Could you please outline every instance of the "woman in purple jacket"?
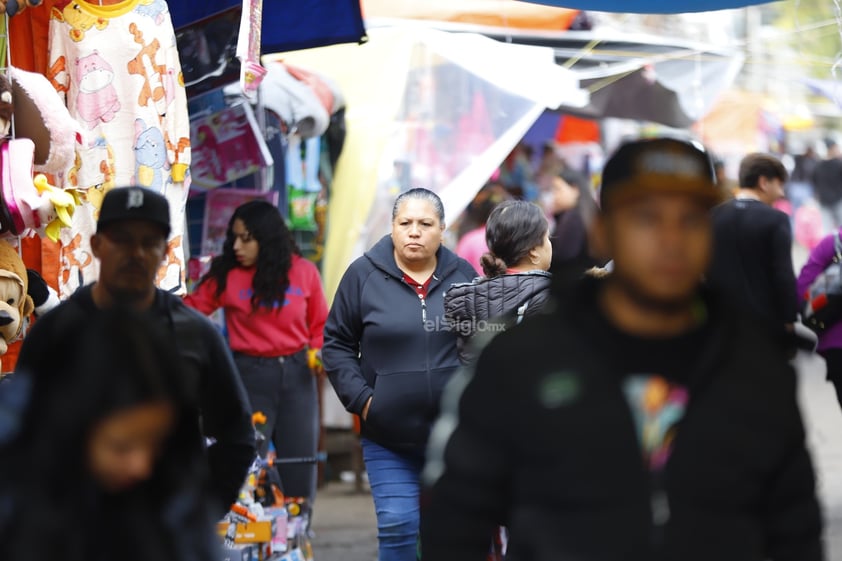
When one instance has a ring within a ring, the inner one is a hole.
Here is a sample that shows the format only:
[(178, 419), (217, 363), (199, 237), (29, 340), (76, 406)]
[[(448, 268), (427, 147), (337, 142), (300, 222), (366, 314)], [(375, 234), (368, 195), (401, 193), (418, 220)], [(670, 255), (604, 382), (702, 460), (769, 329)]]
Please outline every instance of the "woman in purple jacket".
[[(842, 407), (842, 321), (839, 321), (818, 336), (817, 352), (826, 360), (827, 379), (835, 386), (837, 397)], [(810, 253), (808, 260), (801, 270), (797, 280), (797, 293), (800, 297), (804, 295), (816, 278), (832, 263), (835, 253), (834, 240), (837, 234), (835, 232), (824, 237)], [(838, 235), (842, 235), (841, 228)]]

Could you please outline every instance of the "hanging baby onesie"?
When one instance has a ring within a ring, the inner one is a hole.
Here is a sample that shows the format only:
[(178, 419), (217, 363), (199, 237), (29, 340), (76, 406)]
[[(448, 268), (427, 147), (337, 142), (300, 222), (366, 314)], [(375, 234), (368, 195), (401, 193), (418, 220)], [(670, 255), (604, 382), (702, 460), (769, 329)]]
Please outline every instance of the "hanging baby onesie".
[(83, 189), (85, 200), (75, 213), (72, 227), (63, 231), (61, 240), (60, 295), (67, 296), (79, 286), (94, 281), (98, 275), (98, 264), (92, 255), (89, 244), (103, 196), (109, 189), (137, 185), (144, 186), (164, 195), (170, 203), (171, 231), (166, 258), (157, 277), (158, 287), (178, 293), (184, 293), (184, 212), (189, 186), (188, 167), (190, 163), (189, 124), (186, 96), (171, 18), (166, 0), (127, 0), (106, 6), (81, 0), (58, 1), (51, 11), (48, 77), (83, 130), (77, 141), (75, 162), (60, 178), (63, 187)]

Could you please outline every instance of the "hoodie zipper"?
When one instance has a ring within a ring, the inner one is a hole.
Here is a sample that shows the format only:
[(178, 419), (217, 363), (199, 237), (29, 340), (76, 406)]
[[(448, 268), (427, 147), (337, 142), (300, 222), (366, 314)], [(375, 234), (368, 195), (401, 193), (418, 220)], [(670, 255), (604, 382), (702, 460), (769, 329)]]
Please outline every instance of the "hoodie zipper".
[[(403, 279), (404, 284), (406, 284), (418, 295), (421, 306), (421, 314), (422, 324), (426, 324), (427, 318), (427, 305), (425, 296), (417, 293), (415, 288)], [(434, 273), (431, 278), (434, 280), (439, 280)]]

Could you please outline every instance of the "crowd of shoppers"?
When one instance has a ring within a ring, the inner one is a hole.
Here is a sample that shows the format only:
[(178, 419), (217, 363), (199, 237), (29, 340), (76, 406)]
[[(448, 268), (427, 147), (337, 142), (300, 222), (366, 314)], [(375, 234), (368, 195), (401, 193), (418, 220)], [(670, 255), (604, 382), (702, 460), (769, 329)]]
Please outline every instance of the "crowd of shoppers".
[(701, 281), (711, 259), (711, 210), (721, 199), (708, 155), (692, 142), (653, 138), (622, 145), (604, 166), (600, 199), (601, 211), (594, 224), (594, 240), (601, 255), (613, 258), (613, 271), (603, 279), (587, 279), (561, 296), (554, 312), (526, 321), (495, 337), (445, 395), (442, 415), (434, 432), (424, 476), (430, 493), (422, 517), (422, 557), (437, 560), (484, 560), (495, 526), (509, 527), (508, 559), (678, 560), (822, 559), (820, 513), (795, 390), (795, 376), (782, 350), (751, 315), (741, 313)]
[[(154, 287), (170, 224), (166, 199), (142, 188), (115, 189), (105, 197), (91, 246), (101, 265), (99, 279), (38, 320), (25, 341), (13, 380), (0, 386), (0, 405), (14, 404), (16, 422), (0, 425), (0, 558), (40, 561), (55, 558), (216, 559), (213, 524), (233, 501), (256, 451), (251, 413), (265, 414), (264, 433), (280, 458), (316, 458), (319, 421), (317, 379), (323, 368), (345, 408), (360, 419), (362, 452), (376, 511), (380, 561), (486, 559), (497, 528), (507, 527), (506, 559), (823, 560), (822, 522), (796, 394), (790, 348), (780, 337), (794, 333), (803, 293), (837, 256), (834, 234), (818, 243), (795, 283), (790, 220), (772, 206), (786, 194), (789, 173), (777, 157), (756, 153), (743, 157), (733, 199), (726, 202), (713, 160), (700, 144), (685, 139), (653, 138), (622, 143), (604, 165), (597, 200), (588, 180), (561, 165), (532, 182), (542, 206), (522, 200), (493, 201), (482, 227), (481, 272), (443, 245), (444, 207), (436, 193), (419, 187), (404, 192), (393, 202), (391, 231), (347, 268), (328, 311), (317, 267), (302, 257), (277, 207), (265, 202), (246, 202), (231, 215), (223, 249), (193, 293), (181, 299)], [(279, 468), (286, 493), (315, 500), (316, 465), (304, 462)], [(833, 385), (842, 384), (842, 321), (819, 335), (819, 349)], [(204, 315), (223, 309), (227, 341)], [(584, 271), (611, 262), (598, 278)], [(45, 538), (33, 546), (36, 518)], [(103, 542), (93, 527), (112, 532)], [(509, 172), (524, 167), (517, 157)]]

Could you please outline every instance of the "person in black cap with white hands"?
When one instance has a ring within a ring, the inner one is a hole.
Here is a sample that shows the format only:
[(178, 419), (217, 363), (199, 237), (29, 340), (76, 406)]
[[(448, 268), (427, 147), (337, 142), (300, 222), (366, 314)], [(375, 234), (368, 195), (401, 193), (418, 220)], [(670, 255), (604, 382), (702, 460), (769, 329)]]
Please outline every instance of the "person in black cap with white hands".
[(168, 201), (162, 196), (145, 188), (130, 187), (110, 190), (103, 201), (95, 233), (91, 238), (92, 253), (100, 260), (100, 273), (97, 282), (80, 288), (68, 299), (38, 320), (23, 342), (16, 371), (27, 371), (35, 375), (45, 367), (44, 357), (49, 355), (53, 342), (81, 336), (87, 323), (101, 310), (123, 306), (145, 313), (175, 340), (182, 364), (181, 369), (189, 390), (198, 402), (202, 433), (213, 441), (208, 450), (211, 478), (211, 493), (221, 516), (235, 500), (255, 453), (254, 431), (251, 422), (251, 410), (241, 381), (228, 348), (215, 326), (202, 315), (183, 304), (180, 298), (157, 288), (154, 283), (158, 268), (165, 255), (170, 225)]
[(557, 311), (533, 318), (497, 336), (481, 353), (473, 371), (454, 379), (442, 402), (442, 415), (432, 434), (424, 474), (427, 496), (421, 519), (421, 558), (439, 561), (484, 560), (494, 526), (506, 525), (511, 533), (506, 560), (651, 561), (814, 561), (823, 559), (821, 518), (796, 395), (796, 379), (784, 353), (751, 316), (739, 314), (701, 284), (711, 251), (710, 208), (719, 201), (709, 158), (700, 145), (683, 140), (651, 139), (624, 143), (607, 162), (602, 174), (601, 209), (591, 233), (601, 254), (614, 260), (613, 272), (603, 279), (587, 278), (558, 297)]

